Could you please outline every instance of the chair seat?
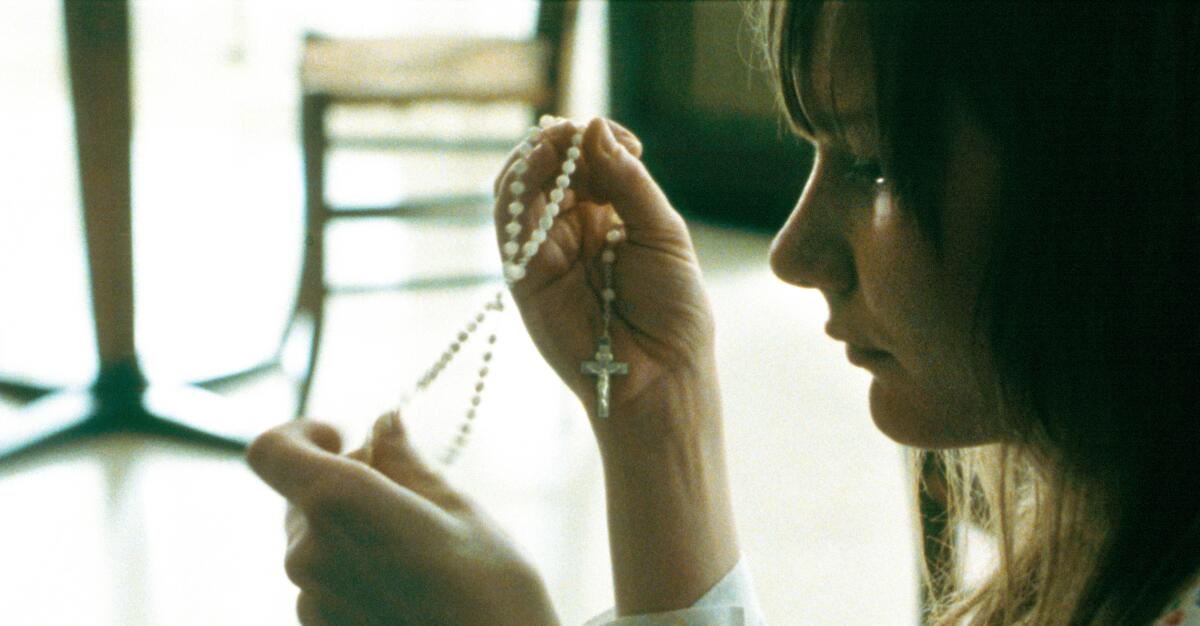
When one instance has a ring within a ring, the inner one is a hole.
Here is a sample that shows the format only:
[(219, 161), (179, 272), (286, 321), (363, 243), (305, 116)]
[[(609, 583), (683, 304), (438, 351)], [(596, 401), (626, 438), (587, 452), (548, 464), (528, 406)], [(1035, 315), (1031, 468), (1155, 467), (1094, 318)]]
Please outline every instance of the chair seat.
[(324, 95), (338, 101), (406, 103), (428, 100), (445, 100), (471, 102), (516, 101), (539, 105), (550, 97), (550, 86), (545, 83), (545, 70), (551, 51), (543, 40), (415, 37), (398, 39), (311, 39), (305, 43), (301, 74), (302, 88), (307, 95)]

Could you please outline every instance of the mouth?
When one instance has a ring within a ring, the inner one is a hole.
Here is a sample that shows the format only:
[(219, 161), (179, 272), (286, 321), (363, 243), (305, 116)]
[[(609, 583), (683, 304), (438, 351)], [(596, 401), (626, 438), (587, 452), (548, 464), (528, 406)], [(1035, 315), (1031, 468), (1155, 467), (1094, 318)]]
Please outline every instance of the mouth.
[(831, 320), (826, 326), (826, 332), (831, 338), (845, 343), (847, 359), (854, 365), (876, 373), (894, 360), (890, 353), (868, 346), (841, 324)]
[(859, 367), (872, 371), (876, 371), (892, 360), (890, 354), (884, 351), (859, 347), (851, 344), (847, 344), (846, 349), (847, 359), (853, 364)]

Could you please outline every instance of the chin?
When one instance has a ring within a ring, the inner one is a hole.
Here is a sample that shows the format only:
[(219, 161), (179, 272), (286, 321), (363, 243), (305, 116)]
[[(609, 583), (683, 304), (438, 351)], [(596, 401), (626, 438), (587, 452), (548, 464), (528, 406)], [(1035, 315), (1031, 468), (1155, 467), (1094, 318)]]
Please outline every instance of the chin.
[(944, 449), (976, 446), (995, 442), (996, 438), (988, 437), (980, 427), (981, 419), (977, 411), (968, 410), (961, 407), (951, 407), (949, 403), (931, 401), (928, 396), (915, 390), (914, 386), (883, 383), (877, 378), (871, 382), (869, 395), (871, 416), (877, 428), (885, 435), (898, 443), (908, 446), (927, 449)]

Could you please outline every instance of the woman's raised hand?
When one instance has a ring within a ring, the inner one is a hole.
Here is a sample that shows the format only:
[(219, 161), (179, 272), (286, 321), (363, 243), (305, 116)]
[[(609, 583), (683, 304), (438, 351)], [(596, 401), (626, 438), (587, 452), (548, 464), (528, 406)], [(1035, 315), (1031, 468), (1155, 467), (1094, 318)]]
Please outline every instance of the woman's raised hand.
[[(603, 445), (605, 433), (638, 420), (638, 429), (673, 430), (679, 425), (658, 423), (645, 417), (675, 412), (671, 403), (688, 405), (690, 411), (712, 409), (694, 403), (716, 403), (713, 357), (713, 322), (694, 249), (684, 222), (640, 161), (640, 141), (617, 123), (597, 118), (587, 124), (571, 185), (561, 203), (561, 213), (512, 293), (523, 319), (541, 354), (587, 406)], [(514, 151), (497, 180), (495, 214), (500, 245), (508, 241), (509, 205), (519, 199), (526, 208), (516, 219), (523, 225), (519, 242), (525, 243), (542, 214), (578, 127), (567, 120), (543, 128), (535, 149), (528, 157), (528, 171), (518, 174), (519, 152)], [(604, 288), (601, 257), (609, 230), (618, 224), (624, 238), (616, 245), (613, 282), (616, 294), (611, 330), (615, 360), (629, 365), (628, 375), (613, 378), (610, 402), (612, 419), (602, 429), (596, 418), (596, 378), (581, 372), (581, 363), (592, 360), (603, 328), (601, 292)], [(519, 179), (527, 189), (519, 196), (512, 193), (511, 184)]]

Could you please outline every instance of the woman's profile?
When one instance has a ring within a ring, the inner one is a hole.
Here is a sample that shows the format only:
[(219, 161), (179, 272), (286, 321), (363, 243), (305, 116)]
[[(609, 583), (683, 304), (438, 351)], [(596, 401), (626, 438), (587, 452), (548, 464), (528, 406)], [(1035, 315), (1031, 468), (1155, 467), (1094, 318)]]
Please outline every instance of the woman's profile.
[[(989, 576), (971, 589), (957, 584), (952, 559), (932, 559), (927, 620), (933, 624), (1200, 624), (1200, 312), (1193, 301), (1200, 288), (1200, 9), (1190, 3), (863, 3), (755, 2), (756, 24), (785, 118), (815, 152), (805, 189), (771, 248), (769, 264), (782, 281), (820, 291), (829, 306), (828, 334), (846, 344), (848, 360), (871, 372), (870, 415), (881, 432), (912, 449), (929, 493), (945, 507), (948, 527), (975, 524), (995, 542), (998, 561)], [(521, 155), (515, 151), (497, 179), (497, 227), (515, 199), (530, 207), (522, 219), (536, 221), (575, 132), (583, 130), (581, 155), (558, 222), (511, 294), (540, 353), (587, 407), (604, 464), (616, 611), (593, 624), (761, 624), (738, 548), (728, 486), (712, 316), (686, 225), (639, 159), (643, 146), (629, 130), (600, 118), (582, 126), (563, 119), (546, 125), (522, 175), (530, 189), (518, 198), (510, 191)], [(345, 456), (331, 427), (302, 421), (267, 432), (248, 451), (252, 468), (289, 501), (287, 573), (301, 589), (298, 612), (304, 624), (558, 624), (540, 577), (482, 511), (420, 460), (407, 443), (399, 415), (387, 414), (364, 447)], [(614, 211), (626, 232), (612, 269), (621, 299), (612, 319), (612, 351), (629, 369), (606, 388), (608, 419), (596, 417), (596, 380), (579, 369), (593, 354), (601, 306), (600, 253)]]

